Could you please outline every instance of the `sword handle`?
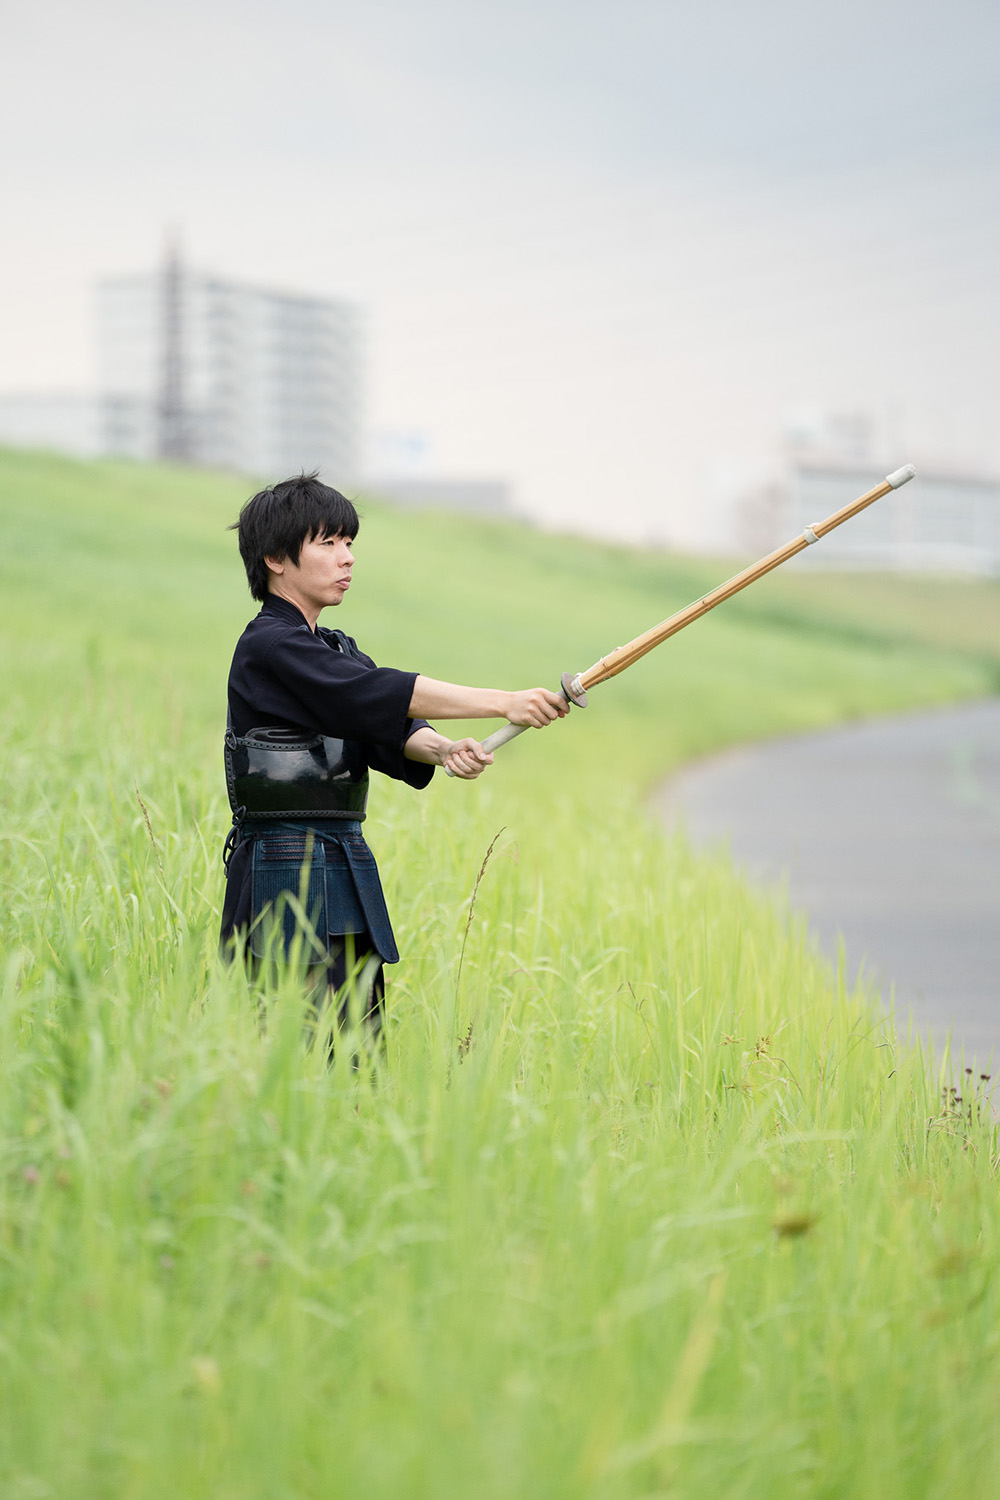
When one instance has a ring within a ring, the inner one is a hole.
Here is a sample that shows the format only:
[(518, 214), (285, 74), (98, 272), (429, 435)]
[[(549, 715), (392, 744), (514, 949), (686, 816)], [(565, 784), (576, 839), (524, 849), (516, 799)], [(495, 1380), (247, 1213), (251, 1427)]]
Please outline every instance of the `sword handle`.
[[(483, 749), (491, 753), (525, 731), (530, 726), (523, 726), (507, 723), (500, 729), (494, 732), (481, 742)], [(448, 767), (444, 767), (446, 775), (454, 779), (456, 774)]]
[[(508, 723), (491, 734), (481, 742), (484, 750), (491, 753), (521, 734), (530, 727)], [(582, 707), (587, 707), (587, 696), (580, 683), (578, 675), (564, 673), (561, 682), (560, 691), (567, 702)], [(454, 773), (445, 766), (446, 775), (454, 778)]]
[(507, 724), (491, 734), (481, 742), (483, 749), (491, 753), (521, 734), (530, 726)]

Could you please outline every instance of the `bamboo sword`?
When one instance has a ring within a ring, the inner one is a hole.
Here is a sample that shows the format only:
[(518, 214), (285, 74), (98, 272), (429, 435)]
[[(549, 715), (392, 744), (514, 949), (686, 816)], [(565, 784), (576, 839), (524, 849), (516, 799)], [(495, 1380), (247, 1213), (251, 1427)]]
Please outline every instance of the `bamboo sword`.
[[(622, 672), (661, 643), (808, 547), (891, 491), (899, 488), (915, 476), (914, 465), (907, 464), (890, 474), (878, 485), (824, 520), (805, 527), (798, 536), (635, 639), (611, 652), (585, 671), (576, 675), (563, 673), (561, 689), (568, 702), (585, 708), (587, 690)], [(528, 727), (508, 724), (482, 740), (483, 749), (492, 752), (522, 733)]]

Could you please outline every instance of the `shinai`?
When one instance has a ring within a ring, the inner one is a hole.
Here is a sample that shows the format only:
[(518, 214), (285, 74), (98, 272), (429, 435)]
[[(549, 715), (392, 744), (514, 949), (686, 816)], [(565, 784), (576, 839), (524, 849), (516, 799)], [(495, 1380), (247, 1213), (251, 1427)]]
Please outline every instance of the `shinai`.
[[(802, 533), (675, 614), (625, 645), (617, 648), (584, 672), (573, 675), (567, 672), (562, 675), (561, 691), (568, 702), (581, 707), (587, 707), (587, 690), (624, 671), (652, 649), (720, 604), (799, 553), (891, 491), (899, 488), (915, 476), (915, 466), (907, 464), (890, 474), (878, 485), (824, 520), (805, 527)], [(524, 732), (526, 727), (508, 723), (482, 741), (483, 749), (492, 752)]]

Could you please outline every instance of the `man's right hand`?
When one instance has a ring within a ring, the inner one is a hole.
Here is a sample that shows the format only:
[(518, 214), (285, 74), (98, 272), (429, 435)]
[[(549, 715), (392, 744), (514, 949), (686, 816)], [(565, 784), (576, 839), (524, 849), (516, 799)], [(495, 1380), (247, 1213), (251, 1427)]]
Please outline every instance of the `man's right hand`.
[(456, 719), (504, 717), (512, 724), (525, 727), (543, 727), (568, 713), (568, 704), (561, 694), (542, 688), (511, 692), (500, 689), (485, 689), (448, 683), (417, 674), (408, 710), (410, 718), (439, 719)]
[(536, 688), (508, 693), (504, 715), (511, 724), (527, 727), (542, 728), (559, 718), (565, 717), (569, 711), (569, 705), (562, 695), (543, 688)]

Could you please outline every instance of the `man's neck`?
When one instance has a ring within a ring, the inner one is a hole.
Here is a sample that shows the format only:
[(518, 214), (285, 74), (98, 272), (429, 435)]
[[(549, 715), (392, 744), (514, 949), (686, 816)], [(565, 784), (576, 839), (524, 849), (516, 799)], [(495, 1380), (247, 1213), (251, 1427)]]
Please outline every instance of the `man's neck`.
[(315, 633), (319, 615), (322, 606), (317, 607), (311, 606), (308, 602), (272, 587), (269, 591), (269, 597), (280, 599), (296, 608), (303, 616), (311, 631)]

